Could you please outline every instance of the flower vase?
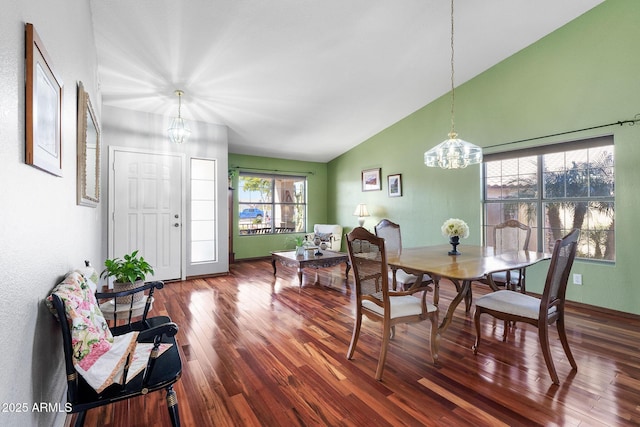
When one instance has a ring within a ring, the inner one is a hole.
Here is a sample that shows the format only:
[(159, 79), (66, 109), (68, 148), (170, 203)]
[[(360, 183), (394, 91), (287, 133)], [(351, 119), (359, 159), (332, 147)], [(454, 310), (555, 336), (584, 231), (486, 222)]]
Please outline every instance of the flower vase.
[(460, 255), (461, 253), (457, 251), (457, 247), (459, 243), (459, 236), (451, 236), (450, 239), (450, 244), (451, 244), (453, 248), (452, 250), (448, 252), (448, 255)]

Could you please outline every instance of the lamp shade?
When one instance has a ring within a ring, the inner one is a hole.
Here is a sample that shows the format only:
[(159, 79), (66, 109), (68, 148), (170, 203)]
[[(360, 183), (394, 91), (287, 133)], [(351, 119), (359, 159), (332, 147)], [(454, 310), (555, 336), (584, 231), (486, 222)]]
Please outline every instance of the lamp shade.
[(449, 138), (426, 152), (424, 155), (424, 162), (427, 167), (439, 167), (445, 169), (453, 169), (464, 168), (469, 165), (481, 163), (483, 158), (481, 148), (464, 140), (457, 138), (457, 133), (453, 132), (449, 134)]
[(365, 217), (369, 216), (369, 215), (366, 204), (359, 204), (353, 214), (355, 216), (361, 217)]

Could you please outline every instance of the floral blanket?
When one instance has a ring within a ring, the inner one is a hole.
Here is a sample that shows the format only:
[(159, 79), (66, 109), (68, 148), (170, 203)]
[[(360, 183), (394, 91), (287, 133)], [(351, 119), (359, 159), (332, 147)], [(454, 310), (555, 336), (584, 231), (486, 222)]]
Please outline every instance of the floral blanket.
[[(123, 369), (128, 358), (132, 358), (136, 346), (137, 332), (132, 332), (121, 336), (113, 337), (96, 300), (94, 293), (96, 288), (97, 277), (94, 268), (87, 268), (70, 272), (61, 283), (53, 289), (52, 294), (56, 294), (63, 301), (72, 336), (73, 358), (74, 365), (79, 374), (99, 393), (115, 382), (121, 382)], [(51, 311), (55, 314), (51, 295), (45, 300)]]

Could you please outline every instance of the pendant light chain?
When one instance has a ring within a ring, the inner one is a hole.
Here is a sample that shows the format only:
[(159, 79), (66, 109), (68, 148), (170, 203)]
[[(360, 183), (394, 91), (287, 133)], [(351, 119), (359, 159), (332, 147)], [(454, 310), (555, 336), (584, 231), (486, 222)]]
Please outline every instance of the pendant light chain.
[(454, 0), (451, 0), (451, 57), (450, 61), (451, 69), (451, 127), (450, 138), (454, 139), (457, 135), (455, 131), (454, 111), (455, 97), (454, 74)]

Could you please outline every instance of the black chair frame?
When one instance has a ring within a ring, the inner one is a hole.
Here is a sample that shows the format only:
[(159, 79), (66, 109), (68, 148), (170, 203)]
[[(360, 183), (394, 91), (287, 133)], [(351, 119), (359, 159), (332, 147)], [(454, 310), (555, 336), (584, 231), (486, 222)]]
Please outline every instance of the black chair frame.
[[(75, 426), (83, 426), (87, 410), (163, 389), (167, 392), (166, 399), (170, 418), (173, 426), (180, 426), (177, 397), (172, 385), (181, 377), (182, 365), (175, 339), (178, 327), (168, 316), (147, 317), (155, 289), (163, 289), (164, 283), (160, 281), (146, 283), (141, 287), (120, 292), (99, 293), (95, 294), (97, 300), (128, 296), (141, 291), (149, 290), (143, 315), (139, 321), (131, 322), (131, 315), (126, 324), (109, 328), (115, 337), (136, 330), (138, 334), (137, 342), (154, 344), (146, 369), (128, 382), (123, 384), (113, 384), (98, 394), (77, 372), (73, 363), (73, 351), (71, 333), (67, 319), (63, 301), (56, 295), (52, 293), (52, 302), (60, 322), (65, 360), (67, 387), (67, 401), (71, 406), (71, 413), (77, 413)], [(158, 357), (157, 351), (161, 343), (174, 344)]]

